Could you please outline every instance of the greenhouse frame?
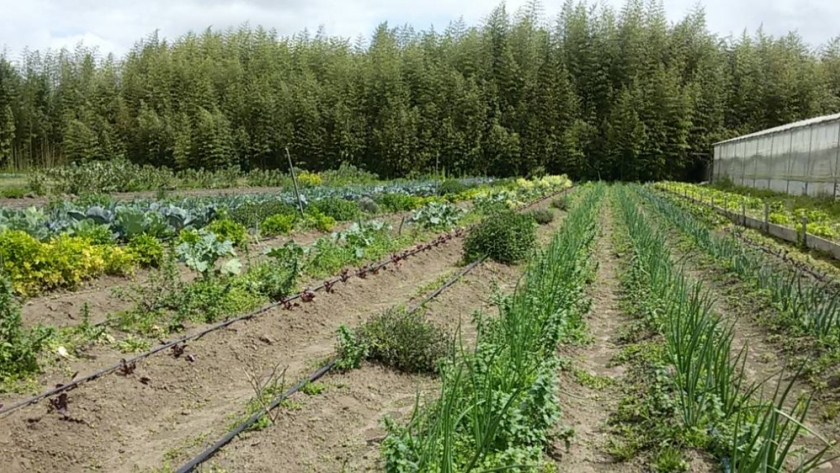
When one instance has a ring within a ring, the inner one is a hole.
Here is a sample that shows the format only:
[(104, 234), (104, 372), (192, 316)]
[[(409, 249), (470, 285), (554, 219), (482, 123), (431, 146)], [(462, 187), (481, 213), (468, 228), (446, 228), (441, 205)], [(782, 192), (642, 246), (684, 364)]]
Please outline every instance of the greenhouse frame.
[(797, 195), (807, 194), (813, 196), (838, 196), (840, 177), (840, 113), (800, 121), (715, 143), (712, 180), (718, 181), (728, 177), (734, 184), (772, 190)]

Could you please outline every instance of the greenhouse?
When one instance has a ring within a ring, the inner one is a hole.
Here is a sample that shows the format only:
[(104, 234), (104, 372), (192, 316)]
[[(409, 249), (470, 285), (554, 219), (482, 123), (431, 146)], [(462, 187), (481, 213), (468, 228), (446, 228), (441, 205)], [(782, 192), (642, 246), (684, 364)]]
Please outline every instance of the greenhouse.
[(714, 144), (713, 180), (730, 179), (735, 184), (773, 190), (797, 195), (804, 194), (837, 196), (840, 177), (840, 113), (808, 119), (734, 138)]

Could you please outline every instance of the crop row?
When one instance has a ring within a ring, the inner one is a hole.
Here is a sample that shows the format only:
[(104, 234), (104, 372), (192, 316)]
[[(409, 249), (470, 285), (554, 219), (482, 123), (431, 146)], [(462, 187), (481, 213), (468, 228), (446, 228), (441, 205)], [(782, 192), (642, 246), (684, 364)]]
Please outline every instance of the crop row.
[(81, 282), (104, 274), (129, 275), (139, 266), (160, 266), (164, 256), (164, 240), (171, 240), (181, 260), (199, 266), (197, 254), (222, 253), (218, 256), (230, 256), (235, 246), (244, 247), (255, 237), (288, 233), (294, 227), (331, 231), (337, 221), (349, 221), (380, 212), (383, 208), (389, 211), (415, 210), (410, 222), (427, 227), (441, 226), (457, 217), (459, 212), (450, 202), (470, 199), (478, 207), (513, 206), (570, 185), (565, 176), (550, 176), (532, 181), (519, 180), (505, 187), (467, 187), (461, 183), (445, 186), (446, 194), (421, 196), (395, 192), (377, 193), (374, 199), (352, 200), (352, 196), (319, 198), (310, 202), (302, 214), (278, 197), (267, 197), (263, 200), (235, 197), (236, 202), (208, 204), (191, 210), (159, 203), (110, 204), (109, 208), (93, 206), (84, 211), (69, 209), (54, 209), (51, 214), (39, 209), (16, 211), (3, 230), (0, 222), (0, 260), (17, 293), (27, 295), (58, 287), (76, 287)]
[[(639, 193), (644, 193), (658, 211), (671, 217), (677, 216), (658, 198), (636, 187), (633, 191), (621, 187), (617, 192), (616, 203), (625, 226), (632, 257), (623, 282), (637, 314), (658, 337), (625, 351), (635, 363), (638, 376), (644, 379), (639, 388), (642, 392), (628, 396), (620, 409), (616, 419), (631, 423), (631, 435), (625, 434), (631, 449), (654, 449), (659, 467), (676, 468), (673, 452), (694, 448), (710, 451), (721, 463), (725, 471), (751, 472), (784, 471), (793, 446), (806, 431), (803, 423), (810, 404), (809, 400), (794, 401), (792, 407), (786, 407), (793, 384), (775, 386), (775, 395), (768, 399), (760, 394), (766, 381), (750, 382), (745, 374), (746, 348), (736, 351), (733, 346), (734, 327), (714, 313), (712, 297), (700, 282), (691, 282), (682, 269), (674, 264), (665, 238), (639, 208)], [(801, 463), (799, 471), (810, 471), (819, 466), (827, 446)]]
[[(463, 230), (443, 234), (428, 242), (406, 251), (397, 251), (442, 230), (450, 228), (456, 223), (452, 221), (394, 235), (389, 226), (377, 222), (355, 223), (347, 230), (323, 237), (305, 249), (291, 242), (269, 251), (267, 260), (248, 267), (248, 271), (241, 274), (227, 274), (221, 269), (230, 265), (231, 259), (220, 268), (215, 262), (206, 260), (203, 273), (192, 283), (181, 283), (171, 265), (161, 269), (148, 285), (139, 287), (129, 296), (137, 303), (131, 309), (114, 314), (108, 318), (108, 324), (132, 334), (115, 344), (126, 352), (148, 350), (150, 345), (146, 338), (134, 337), (134, 333), (159, 340), (170, 333), (185, 330), (187, 322), (216, 323), (208, 328), (156, 348), (134, 358), (139, 359), (241, 320), (247, 320), (274, 307), (290, 308), (313, 300), (317, 291), (331, 292), (336, 285), (354, 277), (365, 278), (420, 252), (429, 250), (463, 234)], [(0, 293), (8, 302), (0, 314), (5, 332), (0, 332), (0, 340), (6, 342), (0, 349), (0, 358), (9, 362), (0, 365), (0, 379), (7, 387), (39, 370), (38, 355), (46, 349), (64, 356), (82, 356), (88, 345), (115, 340), (106, 332), (107, 326), (90, 324), (84, 313), (82, 324), (57, 330), (50, 327), (23, 328), (19, 311), (13, 302), (8, 285), (2, 285)], [(338, 276), (292, 295), (304, 275), (313, 279), (337, 272), (343, 267)], [(218, 323), (218, 319), (260, 308), (254, 312)], [(383, 257), (387, 257), (378, 263), (367, 263)], [(483, 210), (496, 216), (497, 210)], [(103, 373), (98, 373), (87, 378), (95, 379)], [(121, 368), (117, 366), (105, 371), (111, 372)], [(346, 269), (361, 264), (358, 270)], [(526, 222), (533, 226), (533, 219)]]
[(535, 254), (528, 265), (522, 280), (513, 293), (498, 302), (498, 315), (480, 314), (477, 318), (477, 336), (472, 350), (462, 346), (459, 355), (442, 366), (440, 397), (416, 410), (407, 426), (391, 420), (385, 422), (390, 433), (382, 443), (387, 470), (395, 472), (438, 471), (496, 471), (513, 468), (539, 471), (545, 464), (543, 453), (550, 431), (560, 414), (556, 396), (558, 360), (556, 348), (560, 341), (569, 337), (582, 323), (582, 315), (588, 311), (589, 301), (584, 297), (583, 288), (592, 271), (589, 254), (596, 231), (597, 214), (605, 187), (600, 185), (584, 190), (548, 248)]
[(808, 206), (799, 206), (790, 203), (790, 199), (780, 197), (772, 198), (764, 198), (747, 195), (738, 192), (723, 190), (717, 188), (686, 183), (670, 182), (658, 182), (655, 187), (673, 192), (680, 195), (688, 196), (706, 203), (712, 203), (716, 206), (738, 215), (742, 214), (761, 220), (767, 219), (770, 223), (792, 228), (798, 233), (802, 233), (803, 221), (807, 222), (806, 227), (809, 234), (836, 241), (840, 241), (840, 220), (827, 211), (817, 208), (812, 204)]

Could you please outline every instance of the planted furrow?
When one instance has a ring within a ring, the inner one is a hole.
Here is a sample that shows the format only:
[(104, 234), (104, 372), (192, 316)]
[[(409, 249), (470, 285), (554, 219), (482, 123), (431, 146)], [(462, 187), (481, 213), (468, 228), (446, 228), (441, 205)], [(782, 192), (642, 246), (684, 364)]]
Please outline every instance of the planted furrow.
[(465, 472), (517, 466), (537, 468), (546, 463), (542, 453), (548, 442), (548, 434), (560, 414), (555, 393), (558, 367), (557, 344), (580, 326), (583, 313), (589, 308), (582, 289), (589, 271), (589, 250), (594, 238), (596, 216), (605, 187), (596, 186), (581, 196), (547, 249), (537, 253), (529, 264), (521, 281), (512, 294), (500, 301), (498, 315), (483, 314), (477, 321), (476, 341), (473, 348), (462, 347), (454, 361), (442, 367), (440, 396), (418, 407), (407, 424), (388, 422), (389, 434), (383, 441), (383, 451), (387, 469), (394, 471), (416, 471)]
[[(637, 198), (629, 191), (621, 188), (618, 201), (633, 253), (633, 259), (624, 281), (629, 297), (638, 304), (636, 311), (650, 333), (627, 351), (627, 357), (639, 377), (639, 404), (629, 401), (619, 417), (637, 437), (624, 433), (624, 446), (631, 450), (650, 451), (657, 465), (679, 465), (684, 454), (694, 448), (712, 454), (724, 470), (741, 472), (762, 471), (781, 471), (787, 466), (792, 447), (808, 429), (802, 424), (809, 408), (810, 400), (794, 401), (792, 407), (787, 407), (793, 383), (748, 382), (745, 372), (746, 352), (733, 350), (734, 328), (713, 311), (713, 299), (701, 283), (689, 281), (682, 268), (674, 265), (664, 237), (650, 225), (645, 215), (639, 210)], [(817, 467), (829, 446), (824, 444), (800, 466), (803, 472)], [(631, 412), (643, 413), (634, 417)]]

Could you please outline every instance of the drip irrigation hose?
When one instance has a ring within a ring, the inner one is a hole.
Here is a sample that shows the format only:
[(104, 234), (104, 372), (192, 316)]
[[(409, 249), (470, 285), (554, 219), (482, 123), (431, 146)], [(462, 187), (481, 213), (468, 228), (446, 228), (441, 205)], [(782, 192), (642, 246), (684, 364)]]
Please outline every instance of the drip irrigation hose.
[[(350, 277), (377, 272), (393, 262), (396, 256), (404, 259), (437, 246), (457, 236), (463, 236), (470, 228), (440, 235), (429, 243), (417, 245), (414, 249), (393, 255), (372, 266), (365, 266), (353, 273), (337, 277), (276, 302), (270, 304), (250, 313), (212, 325), (194, 334), (186, 335), (158, 346), (146, 352), (131, 358), (122, 360), (118, 363), (78, 379), (74, 379), (65, 384), (59, 384), (55, 387), (36, 395), (13, 404), (0, 408), (0, 417), (58, 394), (71, 390), (82, 384), (92, 381), (130, 366), (160, 352), (188, 341), (199, 339), (205, 335), (238, 322), (249, 320), (280, 306), (284, 306), (304, 296), (330, 287), (339, 282), (344, 282)], [(521, 211), (571, 189), (571, 188), (552, 193), (530, 202), (519, 209)]]
[[(303, 388), (307, 383), (314, 382), (329, 372), (335, 365), (335, 360), (333, 359), (299, 382), (294, 386), (277, 397), (268, 405), (244, 421), (212, 445), (179, 468), (175, 473), (188, 473), (207, 460), (235, 438), (277, 407), (285, 400)], [(486, 260), (487, 256), (483, 256), (462, 269), (459, 273), (448, 280), (440, 287), (406, 312), (410, 314), (418, 311), (427, 303), (435, 298), (480, 264)]]

